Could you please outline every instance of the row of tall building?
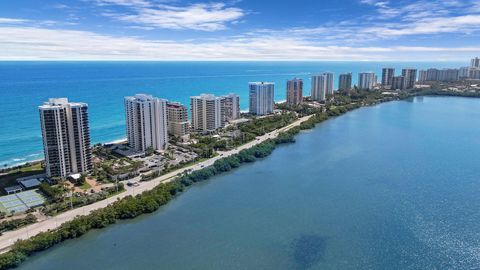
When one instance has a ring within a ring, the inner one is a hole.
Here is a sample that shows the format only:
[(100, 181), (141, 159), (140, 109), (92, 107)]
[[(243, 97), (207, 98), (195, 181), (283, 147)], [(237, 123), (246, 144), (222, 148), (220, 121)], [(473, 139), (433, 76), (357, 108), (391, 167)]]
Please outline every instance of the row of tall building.
[[(377, 75), (373, 72), (362, 72), (358, 74), (357, 88), (364, 90), (374, 89), (377, 86), (387, 89), (396, 90), (414, 89), (416, 82), (435, 81), (456, 81), (462, 79), (480, 79), (480, 58), (477, 57), (471, 60), (471, 66), (457, 69), (431, 69), (418, 71), (416, 68), (403, 68), (400, 75), (395, 75), (395, 68), (383, 68), (380, 86), (378, 83)], [(311, 77), (311, 92), (310, 99), (318, 101), (324, 101), (328, 95), (333, 95), (334, 91), (334, 73), (326, 72)], [(303, 101), (303, 80), (295, 78), (287, 81), (287, 91), (286, 95), (288, 104), (293, 105), (297, 105)], [(352, 73), (341, 73), (338, 78), (338, 90), (348, 90), (352, 89)]]
[(454, 82), (455, 81), (467, 79), (471, 79), (480, 80), (480, 58), (476, 57), (471, 60), (470, 66), (466, 67), (461, 67), (457, 69), (456, 68), (442, 69), (431, 68), (426, 70), (419, 70), (419, 82), (432, 81)]
[[(144, 94), (139, 94), (124, 98), (127, 140), (130, 146), (138, 151), (145, 151), (150, 148), (157, 150), (164, 150), (168, 145), (168, 136), (182, 137), (191, 132), (212, 132), (225, 126), (226, 122), (240, 118), (240, 98), (234, 93), (219, 97), (211, 94), (204, 94), (190, 97), (190, 107), (191, 117), (189, 122), (188, 108), (182, 104)], [(39, 107), (41, 127), (45, 159), (46, 174), (50, 177), (65, 177), (71, 174), (87, 172), (92, 168), (91, 156), (88, 107), (86, 103), (69, 102), (67, 98), (53, 98)], [(250, 82), (249, 87), (249, 113), (256, 115), (266, 115), (274, 112), (274, 82)], [(455, 69), (436, 69), (420, 70), (418, 81), (453, 81), (463, 78), (480, 79), (480, 58), (472, 59), (470, 67)], [(413, 88), (417, 79), (417, 69), (411, 68), (402, 69), (401, 75), (395, 76), (395, 68), (383, 68), (381, 82), (383, 88), (396, 90)], [(311, 77), (311, 100), (320, 101), (326, 100), (327, 96), (334, 94), (334, 73), (326, 72)], [(303, 79), (295, 78), (287, 81), (286, 90), (287, 104), (297, 105), (303, 102)], [(372, 89), (377, 86), (377, 75), (373, 72), (363, 72), (358, 74), (358, 89)], [(344, 73), (339, 75), (339, 90), (352, 90), (352, 73)]]
[(224, 126), (226, 122), (240, 118), (240, 101), (238, 95), (232, 93), (227, 95), (219, 97), (211, 94), (202, 94), (198, 96), (193, 96), (190, 98), (191, 122), (188, 118), (188, 110), (186, 106), (176, 102), (170, 102), (165, 99), (158, 98), (151, 95), (142, 94), (138, 94), (134, 96), (125, 97), (125, 111), (127, 140), (130, 146), (136, 150), (143, 152), (150, 148), (157, 150), (162, 150), (166, 148), (168, 144), (168, 135), (182, 137), (186, 135), (191, 131), (198, 132), (212, 132)]
[[(311, 77), (311, 92), (310, 99), (316, 101), (325, 101), (328, 95), (334, 95), (334, 74), (330, 72), (320, 73)], [(287, 99), (286, 102), (290, 105), (299, 105), (303, 100), (303, 88), (304, 84), (302, 79), (296, 78), (287, 81), (287, 90), (286, 95)], [(363, 72), (359, 73), (358, 84), (358, 88), (363, 89), (373, 89), (376, 84), (377, 78), (376, 74), (372, 72)], [(352, 90), (352, 73), (343, 73), (339, 75), (338, 82), (338, 90)]]
[[(311, 76), (311, 92), (310, 99), (316, 101), (325, 101), (328, 95), (334, 95), (334, 75), (331, 71)], [(416, 69), (406, 69), (402, 70), (402, 76), (394, 76), (394, 68), (384, 68), (382, 76), (382, 84), (391, 86), (388, 88), (403, 89), (412, 88), (416, 80)], [(303, 88), (304, 84), (302, 79), (296, 78), (287, 81), (286, 103), (290, 105), (297, 105), (301, 103), (303, 99)], [(374, 89), (377, 84), (377, 75), (373, 72), (362, 72), (358, 74), (358, 88), (364, 90)], [(341, 73), (338, 78), (338, 90), (342, 90), (347, 91), (352, 89), (352, 73)]]
[[(172, 102), (145, 94), (125, 97), (124, 101), (127, 139), (129, 146), (138, 151), (143, 152), (150, 148), (156, 150), (163, 150), (168, 146), (169, 136), (183, 137), (191, 132), (212, 132), (225, 126), (226, 122), (240, 118), (240, 100), (238, 95), (233, 93), (219, 97), (211, 94), (204, 94), (190, 97), (190, 106), (191, 118), (189, 122), (188, 107), (176, 102)], [(46, 174), (50, 177), (66, 177), (72, 174), (88, 172), (92, 169), (89, 125), (88, 116), (88, 105), (84, 103), (69, 102), (67, 98), (52, 98), (39, 107), (41, 127), (45, 159)], [(273, 113), (274, 105), (274, 83), (255, 82), (249, 84), (249, 108), (251, 113), (257, 115), (264, 115)]]
[[(334, 73), (324, 73), (312, 76), (311, 81), (311, 94), (310, 96), (312, 100), (322, 101), (326, 100), (327, 95), (333, 95), (334, 91)], [(287, 104), (292, 105), (297, 105), (303, 103), (303, 89), (304, 85), (303, 80), (298, 78), (295, 78), (287, 81), (286, 94), (287, 99), (286, 100)], [(341, 87), (347, 88), (351, 88), (351, 73), (340, 75), (340, 81)]]
[(410, 89), (414, 87), (417, 80), (417, 69), (413, 68), (408, 68), (402, 69), (401, 75), (395, 76), (395, 68), (382, 68), (382, 75), (381, 84), (385, 89), (399, 90)]

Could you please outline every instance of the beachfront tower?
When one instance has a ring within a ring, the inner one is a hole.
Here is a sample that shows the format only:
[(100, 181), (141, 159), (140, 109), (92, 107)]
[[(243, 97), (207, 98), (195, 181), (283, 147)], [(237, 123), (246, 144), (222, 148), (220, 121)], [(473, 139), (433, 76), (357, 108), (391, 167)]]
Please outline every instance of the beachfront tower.
[(403, 75), (405, 82), (405, 86), (404, 84), (405, 89), (412, 89), (414, 88), (417, 77), (417, 69), (411, 68), (405, 68), (407, 69), (402, 69), (402, 77)]
[(167, 102), (167, 121), (168, 133), (173, 136), (180, 137), (187, 135), (189, 131), (188, 112), (188, 108), (180, 103), (172, 102)]
[(361, 72), (363, 73), (359, 73), (358, 86), (359, 89), (368, 90), (372, 90), (376, 84), (376, 74), (372, 72)]
[(162, 150), (166, 149), (168, 145), (167, 126), (167, 100), (157, 98), (150, 95), (142, 94), (138, 94), (134, 96), (125, 97), (124, 101), (126, 116), (126, 129), (128, 142), (129, 146), (138, 151), (144, 152), (148, 149), (158, 150)]
[(222, 105), (223, 121), (225, 122), (233, 120), (240, 118), (240, 99), (238, 95), (233, 93), (230, 93), (230, 94), (222, 96)]
[(471, 62), (471, 67), (474, 68), (480, 68), (480, 58), (476, 57), (472, 59)]
[(327, 95), (333, 95), (334, 83), (333, 77), (333, 73), (323, 73), (321, 74), (312, 76), (311, 87), (311, 98), (312, 100), (321, 101), (325, 101)]
[(394, 90), (404, 90), (405, 88), (405, 77), (401, 76), (394, 76), (392, 79), (392, 84), (391, 89)]
[(351, 90), (352, 86), (352, 73), (345, 73), (339, 75), (339, 85), (338, 90), (348, 91)]
[(303, 99), (303, 80), (301, 79), (295, 78), (287, 81), (287, 91), (286, 95), (287, 99), (286, 101), (288, 105), (298, 105), (302, 103)]
[(249, 112), (256, 115), (267, 115), (273, 113), (274, 109), (274, 83), (270, 82), (249, 82)]
[(88, 105), (84, 103), (77, 103), (69, 102), (67, 98), (52, 98), (41, 106), (39, 106), (40, 118), (45, 160), (45, 166), (47, 177), (59, 177), (64, 178), (75, 173), (87, 173), (91, 168), (91, 155), (89, 125), (88, 114)]
[(212, 132), (220, 128), (224, 125), (222, 109), (222, 97), (217, 97), (211, 94), (202, 94), (199, 96), (191, 96), (191, 125), (193, 130), (199, 132)]
[(383, 68), (382, 71), (382, 80), (381, 82), (383, 87), (387, 88), (388, 89), (392, 88), (393, 82), (393, 78), (395, 75), (395, 69), (393, 68)]

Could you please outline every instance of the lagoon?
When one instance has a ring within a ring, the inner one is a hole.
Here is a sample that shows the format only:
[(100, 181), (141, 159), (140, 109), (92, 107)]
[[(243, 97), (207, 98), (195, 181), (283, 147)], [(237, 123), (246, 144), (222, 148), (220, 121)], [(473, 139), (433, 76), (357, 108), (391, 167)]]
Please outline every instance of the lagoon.
[(280, 147), (265, 159), (213, 178), (209, 181), (196, 185), (157, 212), (131, 221), (125, 221), (103, 230), (92, 231), (79, 239), (67, 241), (26, 261), (19, 269), (293, 269), (470, 269), (480, 266), (480, 195), (480, 174), (478, 170), (478, 158), (480, 154), (480, 99), (445, 97), (418, 97), (411, 100), (394, 102), (356, 110), (318, 125), (315, 129), (301, 133), (294, 144)]

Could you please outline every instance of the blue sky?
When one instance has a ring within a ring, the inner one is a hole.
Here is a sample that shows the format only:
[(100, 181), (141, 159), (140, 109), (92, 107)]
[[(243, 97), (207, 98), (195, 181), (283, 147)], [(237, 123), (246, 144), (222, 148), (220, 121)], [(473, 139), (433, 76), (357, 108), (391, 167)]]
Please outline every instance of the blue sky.
[(480, 0), (433, 0), (429, 1), (407, 0), (299, 0), (293, 1), (271, 0), (192, 1), (176, 0), (13, 0), (1, 0), (0, 5), (0, 60), (340, 60), (401, 61), (424, 60), (433, 61), (464, 60), (480, 54)]

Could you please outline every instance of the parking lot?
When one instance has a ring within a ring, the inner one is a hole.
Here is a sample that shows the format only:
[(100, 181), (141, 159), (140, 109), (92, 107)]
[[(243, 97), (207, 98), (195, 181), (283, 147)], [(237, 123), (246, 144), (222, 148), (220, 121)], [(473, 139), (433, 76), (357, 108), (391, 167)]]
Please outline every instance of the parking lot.
[(145, 157), (138, 156), (131, 159), (138, 161), (142, 161), (144, 164), (142, 171), (151, 171), (149, 170), (157, 171), (161, 171), (168, 167), (176, 166), (182, 163), (186, 163), (193, 160), (199, 156), (195, 153), (180, 147), (171, 145), (168, 150)]

